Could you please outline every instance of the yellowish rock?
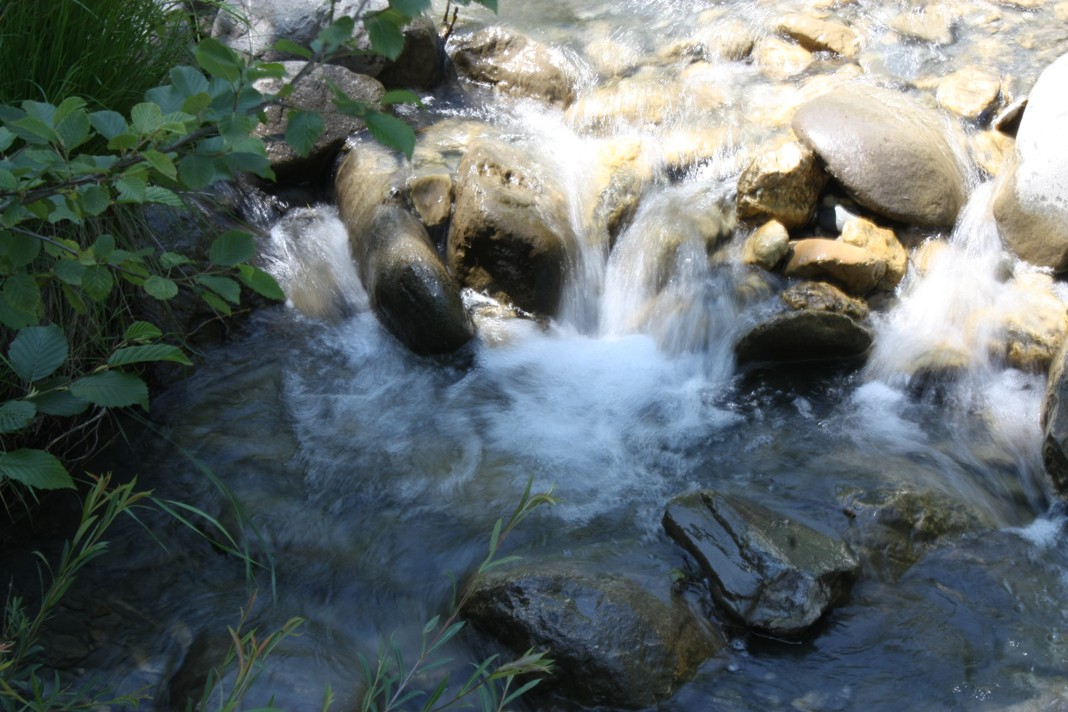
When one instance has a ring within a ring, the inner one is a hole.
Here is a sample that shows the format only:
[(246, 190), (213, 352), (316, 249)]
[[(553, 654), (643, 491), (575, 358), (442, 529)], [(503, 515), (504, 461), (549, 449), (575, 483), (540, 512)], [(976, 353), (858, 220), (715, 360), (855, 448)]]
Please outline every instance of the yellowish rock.
[(868, 250), (836, 240), (821, 238), (811, 238), (794, 241), (791, 245), (791, 252), (784, 273), (788, 276), (836, 283), (852, 295), (863, 296), (875, 289), (886, 272), (886, 263)]
[(785, 80), (798, 76), (810, 67), (814, 60), (813, 56), (809, 51), (798, 45), (781, 39), (777, 37), (768, 37), (761, 42), (756, 49), (757, 64), (765, 76), (775, 80)]
[(995, 177), (999, 175), (1005, 159), (1013, 149), (1014, 140), (999, 131), (989, 130), (979, 132), (970, 137), (970, 148), (972, 157), (977, 166), (990, 176)]
[(912, 253), (910, 258), (914, 268), (918, 274), (922, 276), (927, 274), (931, 268), (940, 258), (948, 247), (945, 241), (937, 239), (929, 239), (920, 244)]
[(941, 5), (932, 3), (916, 11), (903, 13), (895, 17), (890, 23), (890, 27), (905, 37), (947, 46), (953, 42), (953, 28), (957, 18), (954, 12)]
[(996, 107), (1001, 91), (1001, 82), (1000, 78), (976, 67), (969, 66), (945, 76), (940, 82), (936, 94), (936, 99), (941, 106), (968, 120), (976, 120)]
[(789, 228), (802, 226), (810, 219), (821, 191), (828, 179), (813, 151), (795, 141), (790, 141), (774, 151), (761, 153), (748, 165), (739, 178), (737, 193), (737, 212), (740, 219), (747, 220), (777, 219)]
[(861, 218), (852, 218), (844, 224), (840, 238), (844, 243), (864, 248), (886, 263), (886, 271), (876, 287), (890, 292), (899, 284), (906, 274), (908, 263), (908, 256), (893, 230), (883, 228), (868, 220)]
[(1068, 2), (1060, 2), (1054, 5), (1053, 10), (1055, 19), (1059, 22), (1068, 22)]
[(565, 116), (568, 122), (577, 129), (588, 131), (600, 129), (610, 131), (621, 126), (632, 125), (638, 126), (662, 123), (677, 111), (677, 95), (665, 90), (665, 78), (642, 74), (612, 82), (592, 92), (584, 94), (567, 109)]
[(1013, 280), (1014, 290), (1009, 298), (996, 307), (976, 313), (971, 320), (972, 328), (978, 331), (993, 329), (990, 345), (991, 353), (1014, 368), (1041, 373), (1047, 370), (1068, 336), (1068, 309), (1058, 297), (1042, 285), (1043, 280), (1028, 281), (1028, 276)]
[(436, 227), (444, 224), (448, 219), (451, 212), (453, 193), (453, 181), (450, 173), (444, 167), (440, 170), (415, 173), (409, 178), (407, 184), (411, 203), (423, 224), (427, 227)]
[(812, 52), (829, 51), (846, 58), (854, 58), (860, 53), (860, 37), (848, 26), (830, 21), (817, 19), (803, 14), (787, 14), (780, 21), (776, 30), (799, 43), (802, 47)]
[(772, 220), (759, 227), (748, 237), (743, 246), (742, 262), (746, 264), (760, 266), (767, 270), (772, 270), (779, 264), (789, 251), (789, 235), (787, 229), (780, 222)]

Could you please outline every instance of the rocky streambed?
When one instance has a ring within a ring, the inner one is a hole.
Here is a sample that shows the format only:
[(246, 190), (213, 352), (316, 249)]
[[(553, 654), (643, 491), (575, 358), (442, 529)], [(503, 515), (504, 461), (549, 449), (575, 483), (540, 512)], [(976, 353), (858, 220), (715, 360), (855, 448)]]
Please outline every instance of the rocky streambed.
[[(307, 162), (276, 145), (271, 153), (283, 186), (246, 187), (244, 216), (262, 228), (266, 263), (287, 289), (288, 305), (263, 311), (153, 404), (154, 426), (113, 460), (167, 497), (193, 503), (230, 532), (262, 567), (250, 622), (266, 630), (297, 614), (309, 622), (273, 655), (249, 702), (315, 710), (328, 684), (347, 708), (361, 693), (360, 660), (391, 634), (413, 659), (424, 621), (448, 607), (451, 571), (464, 582), (484, 555), (486, 535), (527, 485), (554, 486), (561, 503), (533, 514), (508, 542), (524, 558), (479, 580), (463, 613), (471, 625), (445, 649), (458, 663), (537, 648), (556, 660), (556, 671), (524, 705), (532, 709), (1052, 709), (1068, 700), (1062, 491), (1068, 478), (1064, 400), (1068, 194), (1064, 138), (1068, 3), (976, 0), (926, 4), (868, 1), (617, 3), (560, 1), (502, 5), (500, 17), (470, 9), (444, 43), (426, 18), (410, 32), (409, 54), (389, 66), (326, 67), (294, 101), (321, 109), (328, 80), (369, 98), (398, 85), (423, 91), (414, 158), (397, 157), (337, 116)], [(54, 625), (65, 675), (128, 691), (148, 689), (150, 709), (179, 708), (204, 685), (251, 586), (242, 565), (220, 545), (163, 516), (153, 523), (166, 549), (128, 529)], [(215, 33), (255, 52), (301, 32), (322, 5), (251, 3), (253, 34), (218, 18)]]

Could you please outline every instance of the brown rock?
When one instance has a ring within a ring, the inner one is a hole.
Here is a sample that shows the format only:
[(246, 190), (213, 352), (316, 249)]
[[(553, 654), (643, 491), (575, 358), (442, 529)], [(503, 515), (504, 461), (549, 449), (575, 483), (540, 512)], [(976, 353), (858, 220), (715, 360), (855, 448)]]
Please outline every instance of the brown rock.
[(766, 223), (753, 232), (746, 241), (743, 247), (742, 263), (760, 266), (767, 270), (772, 270), (779, 264), (789, 251), (789, 235), (785, 227), (780, 222), (772, 220)]
[(767, 362), (789, 362), (849, 359), (861, 356), (870, 348), (874, 337), (872, 331), (846, 315), (834, 312), (804, 309), (779, 314), (759, 324), (747, 333), (735, 344), (734, 350), (738, 363)]
[(839, 313), (861, 322), (869, 316), (869, 310), (867, 304), (861, 300), (849, 296), (836, 287), (825, 282), (806, 281), (792, 285), (781, 293), (780, 297), (785, 304), (793, 309), (800, 310), (804, 309)]
[(814, 59), (809, 51), (798, 45), (775, 37), (767, 37), (757, 47), (755, 51), (757, 64), (765, 76), (775, 80), (786, 80), (802, 74), (812, 63)]
[(568, 70), (567, 63), (563, 56), (554, 50), (533, 40), (500, 27), (489, 27), (468, 35), (454, 38), (450, 43), (450, 55), (457, 70), (461, 75), (473, 81), (492, 85), (500, 90), (513, 95), (537, 98), (550, 103), (567, 106), (575, 97), (575, 82)]
[(840, 240), (847, 244), (866, 249), (886, 264), (886, 271), (876, 287), (886, 291), (892, 291), (905, 276), (908, 265), (908, 254), (892, 230), (880, 227), (869, 221), (862, 218), (852, 218), (844, 223)]
[(846, 58), (855, 58), (860, 52), (860, 38), (850, 27), (838, 23), (818, 19), (802, 14), (788, 14), (780, 20), (777, 31), (786, 35), (797, 42), (804, 48), (812, 52), (829, 51)]
[(443, 167), (439, 170), (418, 172), (408, 179), (407, 186), (411, 203), (424, 225), (429, 228), (437, 227), (445, 224), (449, 218), (452, 206), (453, 190), (453, 181), (450, 173)]
[(938, 86), (936, 97), (939, 104), (945, 108), (968, 120), (977, 120), (995, 109), (1001, 93), (1001, 79), (976, 67), (966, 67), (942, 78)]
[(953, 42), (953, 28), (957, 18), (949, 9), (932, 3), (923, 7), (918, 11), (903, 13), (895, 17), (890, 24), (891, 28), (908, 38), (914, 39), (941, 45), (947, 45)]
[(737, 212), (740, 219), (753, 221), (776, 220), (788, 228), (800, 227), (806, 224), (812, 216), (820, 193), (827, 181), (827, 176), (813, 151), (797, 142), (789, 142), (776, 150), (760, 154), (748, 165), (739, 178), (737, 196)]
[(842, 286), (847, 292), (861, 296), (868, 294), (880, 283), (887, 269), (886, 263), (866, 249), (838, 241), (824, 238), (812, 238), (795, 241), (792, 245), (792, 251), (784, 271), (787, 276), (833, 282)]

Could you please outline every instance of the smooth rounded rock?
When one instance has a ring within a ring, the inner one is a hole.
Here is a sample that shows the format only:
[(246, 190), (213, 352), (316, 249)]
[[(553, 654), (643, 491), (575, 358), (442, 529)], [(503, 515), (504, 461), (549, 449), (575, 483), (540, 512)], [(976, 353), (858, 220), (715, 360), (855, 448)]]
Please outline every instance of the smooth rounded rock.
[(866, 295), (878, 286), (886, 273), (887, 267), (885, 262), (869, 250), (840, 241), (823, 238), (810, 238), (794, 241), (791, 245), (791, 253), (784, 270), (785, 276), (830, 281), (839, 284), (848, 292), (860, 296)]
[(789, 252), (789, 235), (785, 226), (780, 222), (773, 220), (761, 226), (750, 235), (743, 247), (742, 262), (747, 264), (760, 266), (769, 271), (774, 269)]
[(835, 360), (856, 358), (865, 354), (872, 344), (874, 336), (871, 330), (844, 314), (821, 310), (804, 309), (779, 314), (759, 324), (747, 333), (735, 344), (734, 350), (738, 363), (771, 362), (775, 363)]
[(844, 243), (865, 249), (887, 265), (883, 276), (875, 286), (880, 289), (891, 291), (899, 284), (906, 274), (908, 263), (908, 254), (892, 229), (881, 227), (866, 219), (855, 217), (847, 220), (843, 225), (842, 232), (839, 238)]
[(953, 225), (967, 197), (967, 177), (945, 126), (938, 115), (900, 93), (862, 84), (852, 84), (832, 91), (806, 103), (797, 110), (792, 125), (797, 136), (823, 159), (828, 172), (841, 183), (858, 203), (883, 216), (906, 223), (926, 227), (948, 227)]
[(870, 310), (866, 303), (861, 300), (851, 297), (836, 287), (825, 282), (807, 281), (792, 285), (780, 294), (780, 298), (785, 304), (793, 309), (825, 311), (843, 314), (857, 321), (861, 321), (867, 318)]

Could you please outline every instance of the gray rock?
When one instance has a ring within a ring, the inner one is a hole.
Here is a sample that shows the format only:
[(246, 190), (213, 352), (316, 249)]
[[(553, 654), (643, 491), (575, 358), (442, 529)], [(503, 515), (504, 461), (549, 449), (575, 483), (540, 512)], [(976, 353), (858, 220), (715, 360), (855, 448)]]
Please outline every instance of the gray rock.
[(473, 338), (474, 329), (461, 301), (460, 286), (448, 272), (421, 223), (396, 202), (407, 179), (407, 171), (391, 153), (374, 144), (363, 144), (353, 149), (343, 162), (336, 180), (338, 211), (349, 235), (362, 283), (370, 298), (371, 306), (382, 325), (409, 348), (420, 355), (454, 352)]
[(831, 606), (845, 598), (859, 570), (859, 563), (846, 544), (746, 498), (709, 491), (703, 491), (678, 497), (668, 504), (663, 523), (669, 535), (694, 555), (708, 579), (713, 598), (734, 616), (752, 628), (775, 635), (793, 636), (802, 633), (814, 624)]
[(449, 54), (459, 74), (475, 82), (492, 85), (499, 90), (516, 96), (537, 98), (547, 102), (567, 106), (573, 101), (576, 92), (575, 81), (563, 56), (554, 50), (524, 36), (500, 27), (489, 27), (470, 34), (453, 38), (448, 45)]
[(1042, 419), (1043, 439), (1042, 454), (1045, 467), (1056, 491), (1063, 495), (1068, 495), (1068, 376), (1068, 342), (1055, 358), (1048, 374)]
[(445, 58), (444, 45), (433, 20), (425, 16), (421, 16), (414, 19), (404, 30), (405, 43), (403, 51), (396, 61), (387, 61), (378, 77), (384, 85), (390, 88), (402, 87), (411, 89), (426, 90), (436, 87), (443, 81), (445, 74)]
[[(255, 134), (265, 140), (268, 158), (279, 180), (295, 179), (300, 180), (327, 175), (348, 137), (364, 128), (363, 120), (337, 112), (334, 105), (331, 84), (345, 92), (351, 98), (374, 103), (386, 92), (380, 81), (336, 65), (320, 65), (303, 77), (286, 103), (297, 109), (319, 112), (323, 117), (324, 129), (307, 157), (300, 157), (285, 140), (286, 119), (287, 113), (280, 107), (271, 107), (265, 111), (267, 121), (257, 127)], [(256, 82), (256, 89), (266, 93), (273, 93), (280, 90), (284, 82), (277, 79), (267, 79)], [(302, 61), (288, 61), (283, 63), (288, 77), (292, 79), (307, 63)]]
[(1068, 78), (1068, 55), (1064, 55), (1043, 71), (1031, 92), (1017, 132), (1015, 150), (1005, 167), (993, 201), (994, 216), (1006, 245), (1021, 258), (1036, 265), (1050, 267), (1057, 271), (1068, 271), (1068, 164), (1062, 158), (1068, 154), (1068, 134), (1063, 130), (1068, 123), (1068, 96), (1064, 91)]
[(447, 261), (450, 270), (464, 285), (538, 315), (553, 315), (559, 307), (569, 249), (575, 244), (562, 191), (554, 184), (550, 173), (539, 168), (533, 156), (518, 148), (502, 142), (485, 140), (473, 145), (458, 167), (455, 208), (447, 242)]
[(804, 281), (790, 286), (780, 294), (781, 300), (789, 307), (800, 310), (805, 309), (834, 312), (843, 314), (859, 321), (866, 319), (869, 314), (869, 306), (863, 301), (849, 296), (836, 287), (826, 282), (810, 281)]
[(828, 172), (841, 183), (857, 202), (880, 215), (906, 223), (929, 227), (951, 227), (967, 197), (967, 178), (950, 138), (938, 115), (899, 93), (857, 83), (834, 90), (802, 105), (793, 118), (793, 129), (800, 139), (823, 159)]
[(849, 359), (861, 356), (868, 350), (873, 340), (873, 331), (844, 314), (827, 311), (803, 309), (779, 314), (759, 324), (747, 333), (735, 344), (734, 351), (738, 363), (767, 362), (789, 362)]
[(699, 665), (721, 647), (721, 642), (682, 605), (667, 605), (628, 579), (612, 575), (593, 578), (551, 568), (493, 576), (480, 583), (464, 608), (464, 616), (478, 628), (489, 633), (517, 653), (533, 648), (546, 651), (554, 663), (554, 673), (542, 686), (556, 690), (583, 704), (631, 707), (647, 707), (668, 696), (693, 675)]

